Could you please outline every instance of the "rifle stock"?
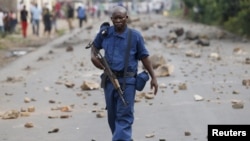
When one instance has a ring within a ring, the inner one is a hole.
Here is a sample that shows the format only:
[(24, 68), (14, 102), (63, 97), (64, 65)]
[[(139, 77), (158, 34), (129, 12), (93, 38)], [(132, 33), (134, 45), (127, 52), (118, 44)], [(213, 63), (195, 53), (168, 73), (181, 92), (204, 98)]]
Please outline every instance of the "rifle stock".
[[(128, 103), (126, 101), (123, 96), (123, 92), (120, 86), (119, 82), (117, 78), (113, 73), (110, 68), (106, 60), (99, 51), (95, 53), (97, 54), (97, 56), (101, 61), (101, 62), (104, 67), (104, 72), (109, 78), (114, 87), (117, 91), (124, 105), (127, 106)], [(88, 46), (84, 47), (87, 49), (92, 47), (93, 46), (93, 42), (92, 42), (88, 44)]]

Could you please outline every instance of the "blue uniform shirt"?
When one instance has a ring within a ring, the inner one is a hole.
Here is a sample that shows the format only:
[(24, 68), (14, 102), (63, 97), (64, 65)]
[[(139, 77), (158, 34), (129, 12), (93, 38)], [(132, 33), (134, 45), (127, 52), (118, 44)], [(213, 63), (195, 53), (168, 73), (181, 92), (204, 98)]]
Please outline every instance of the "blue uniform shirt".
[[(128, 28), (121, 34), (117, 34), (114, 29), (114, 26), (110, 26), (108, 29), (108, 35), (104, 36), (100, 33), (98, 33), (94, 40), (94, 44), (97, 49), (104, 49), (104, 55), (109, 65), (111, 70), (116, 71), (123, 71), (124, 69), (125, 61), (125, 57), (128, 44)], [(137, 73), (138, 64), (138, 60), (139, 60), (149, 55), (149, 53), (145, 46), (143, 38), (139, 32), (133, 29), (131, 29), (131, 47), (130, 52), (129, 61), (127, 69), (128, 72), (133, 72)]]

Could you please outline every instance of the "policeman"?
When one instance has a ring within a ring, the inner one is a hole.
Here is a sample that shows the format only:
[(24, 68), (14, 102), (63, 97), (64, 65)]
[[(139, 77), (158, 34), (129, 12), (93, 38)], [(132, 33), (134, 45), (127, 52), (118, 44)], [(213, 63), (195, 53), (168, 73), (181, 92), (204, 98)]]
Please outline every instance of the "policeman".
[[(97, 56), (97, 52), (102, 49), (104, 50), (105, 57), (112, 71), (117, 76), (121, 86), (124, 86), (123, 83), (127, 84), (123, 89), (124, 94), (124, 98), (129, 105), (125, 106), (124, 105), (118, 93), (112, 84), (109, 80), (107, 80), (104, 87), (104, 91), (107, 111), (109, 127), (110, 127), (112, 134), (112, 141), (132, 141), (132, 126), (134, 119), (134, 103), (135, 95), (136, 91), (135, 86), (136, 81), (135, 76), (138, 70), (138, 62), (141, 61), (145, 68), (148, 72), (151, 78), (150, 85), (152, 90), (153, 88), (156, 96), (158, 89), (158, 85), (156, 77), (151, 63), (149, 59), (149, 53), (145, 46), (143, 38), (139, 32), (134, 29), (128, 28), (127, 23), (128, 16), (126, 8), (119, 6), (115, 6), (112, 11), (111, 20), (114, 26), (109, 26), (106, 31), (107, 33), (104, 37), (101, 31), (97, 34), (93, 42), (93, 46), (91, 48), (91, 61), (96, 67), (100, 69), (104, 69), (104, 68)], [(129, 57), (126, 69), (131, 74), (124, 76), (124, 72), (126, 61), (126, 51), (128, 47), (128, 44), (131, 45), (129, 53)], [(131, 33), (129, 38), (129, 32)]]

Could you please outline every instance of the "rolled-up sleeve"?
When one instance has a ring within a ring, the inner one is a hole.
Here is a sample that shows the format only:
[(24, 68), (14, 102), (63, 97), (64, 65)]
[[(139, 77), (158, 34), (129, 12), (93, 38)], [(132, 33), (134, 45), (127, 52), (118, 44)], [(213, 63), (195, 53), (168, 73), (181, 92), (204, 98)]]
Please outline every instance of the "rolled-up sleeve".
[(147, 49), (146, 48), (144, 40), (142, 36), (138, 33), (137, 36), (137, 47), (138, 53), (137, 51), (138, 55), (137, 53), (137, 59), (140, 60), (145, 57), (149, 56), (149, 53)]

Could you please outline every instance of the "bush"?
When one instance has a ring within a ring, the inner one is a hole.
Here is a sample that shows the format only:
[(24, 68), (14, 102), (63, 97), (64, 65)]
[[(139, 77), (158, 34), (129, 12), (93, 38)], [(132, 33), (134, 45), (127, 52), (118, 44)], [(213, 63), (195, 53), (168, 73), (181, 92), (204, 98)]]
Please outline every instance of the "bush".
[(189, 16), (192, 20), (211, 25), (218, 25), (227, 30), (236, 34), (241, 35), (245, 35), (249, 37), (250, 37), (250, 25), (249, 27), (250, 19), (250, 11), (249, 9), (250, 5), (250, 1), (248, 0), (218, 0), (214, 1), (206, 0), (182, 0), (189, 9), (193, 9), (195, 6), (199, 8), (199, 13), (194, 13), (193, 10), (190, 10), (191, 14)]

